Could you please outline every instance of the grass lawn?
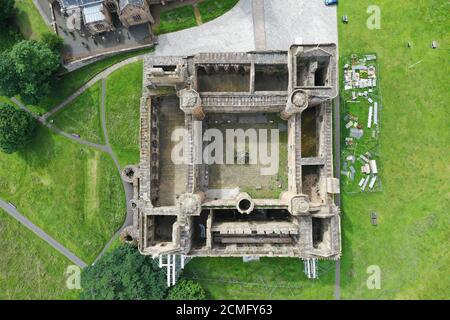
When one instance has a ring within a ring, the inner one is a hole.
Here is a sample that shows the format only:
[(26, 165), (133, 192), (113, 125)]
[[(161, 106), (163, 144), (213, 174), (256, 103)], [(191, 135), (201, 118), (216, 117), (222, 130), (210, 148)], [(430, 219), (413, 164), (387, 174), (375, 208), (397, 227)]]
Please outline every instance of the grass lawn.
[(17, 11), (16, 15), (15, 20), (21, 32), (25, 39), (32, 39), (39, 40), (42, 35), (47, 32), (51, 32), (50, 27), (46, 25), (44, 21), (39, 12), (35, 6), (32, 0), (16, 0), (15, 4)]
[(8, 299), (78, 299), (78, 292), (75, 290), (68, 290), (65, 285), (66, 279), (64, 273), (68, 265), (74, 264), (58, 252), (28, 229), (11, 217), (5, 212), (0, 209), (0, 244), (2, 251), (0, 262), (0, 299), (4, 300)]
[[(450, 138), (448, 103), (450, 99), (450, 84), (447, 80), (450, 69), (448, 54), (450, 39), (448, 28), (450, 21), (448, 1), (442, 0), (415, 1), (362, 0), (358, 1), (340, 1), (338, 16), (349, 15), (349, 25), (339, 24), (340, 54), (342, 58), (353, 53), (378, 53), (383, 101), (383, 110), (381, 130), (381, 155), (383, 192), (374, 194), (343, 195), (343, 256), (341, 270), (341, 296), (345, 299), (380, 298), (384, 299), (447, 298), (450, 287), (450, 256), (448, 252), (450, 234), (449, 225), (450, 191), (448, 181), (450, 170), (448, 163), (448, 142)], [(376, 4), (381, 8), (381, 30), (370, 30), (366, 28), (367, 6)], [(366, 286), (367, 267), (371, 265), (378, 265), (381, 269), (381, 290), (368, 290)], [(370, 213), (373, 209), (379, 213), (379, 225), (375, 227), (370, 226)], [(440, 44), (439, 50), (430, 49), (432, 39)], [(413, 48), (408, 49), (406, 44), (410, 40)]]
[(88, 65), (84, 67), (63, 75), (62, 78), (54, 83), (54, 87), (51, 94), (43, 99), (37, 106), (29, 106), (34, 112), (44, 113), (54, 107), (72, 94), (95, 76), (101, 72), (115, 64), (132, 57), (142, 54), (151, 52), (154, 49), (143, 49), (137, 51), (129, 52), (110, 57)]
[(159, 23), (152, 29), (155, 34), (162, 34), (176, 31), (196, 26), (197, 24), (194, 13), (192, 5), (188, 5), (184, 6), (178, 7), (168, 10), (162, 11), (161, 10)]
[(50, 118), (57, 127), (68, 133), (75, 133), (80, 135), (82, 139), (100, 144), (104, 143), (104, 139), (101, 127), (100, 109), (101, 107), (101, 81), (98, 81), (70, 104), (68, 105), (59, 112)]
[(333, 299), (335, 265), (334, 261), (321, 261), (319, 265), (319, 280), (308, 280), (303, 272), (303, 262), (295, 258), (263, 258), (258, 262), (243, 263), (242, 258), (195, 258), (187, 264), (182, 277), (196, 280), (206, 289), (208, 299), (253, 299), (257, 300), (272, 299)]
[(239, 0), (205, 0), (200, 2), (197, 6), (201, 14), (202, 19), (203, 23), (207, 22), (216, 18), (222, 15), (228, 11), (236, 5)]
[(110, 143), (122, 167), (129, 164), (139, 164), (139, 132), (140, 126), (139, 122), (140, 116), (140, 99), (142, 95), (142, 87), (143, 65), (142, 60), (123, 67), (113, 73), (107, 78), (106, 87), (106, 118), (108, 134)]
[(92, 262), (96, 256), (110, 238), (122, 224), (125, 216), (125, 198), (121, 181), (113, 162), (107, 154), (75, 143), (61, 136), (52, 133), (46, 128), (39, 126), (35, 138), (27, 149), (11, 155), (0, 153), (0, 197), (15, 204), (20, 212), (77, 255), (88, 263)]

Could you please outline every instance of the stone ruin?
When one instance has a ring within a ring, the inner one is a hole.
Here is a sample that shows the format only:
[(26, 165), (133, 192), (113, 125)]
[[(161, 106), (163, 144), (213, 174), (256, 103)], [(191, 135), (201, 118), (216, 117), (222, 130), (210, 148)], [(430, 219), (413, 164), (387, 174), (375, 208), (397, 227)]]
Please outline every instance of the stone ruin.
[[(136, 168), (130, 167), (134, 193), (132, 204), (134, 219), (132, 230), (128, 232), (137, 242), (141, 253), (155, 257), (168, 254), (180, 254), (188, 256), (259, 256), (298, 257), (304, 259), (338, 259), (341, 254), (340, 210), (333, 200), (339, 190), (339, 182), (333, 174), (332, 101), (338, 95), (336, 44), (316, 44), (311, 45), (294, 45), (287, 51), (271, 51), (240, 53), (204, 53), (185, 57), (147, 55), (144, 61), (144, 93), (141, 100), (140, 137), (140, 165)], [(283, 121), (287, 131), (287, 183), (278, 198), (252, 197), (236, 185), (235, 189), (226, 188), (213, 190), (210, 186), (215, 184), (211, 165), (197, 164), (194, 160), (198, 152), (196, 142), (201, 130), (214, 123), (211, 119), (238, 119), (245, 116), (255, 116), (272, 115)], [(171, 164), (169, 156), (172, 130), (177, 127), (187, 129), (185, 163), (177, 166)], [(304, 118), (311, 117), (311, 151), (305, 152), (302, 147)]]

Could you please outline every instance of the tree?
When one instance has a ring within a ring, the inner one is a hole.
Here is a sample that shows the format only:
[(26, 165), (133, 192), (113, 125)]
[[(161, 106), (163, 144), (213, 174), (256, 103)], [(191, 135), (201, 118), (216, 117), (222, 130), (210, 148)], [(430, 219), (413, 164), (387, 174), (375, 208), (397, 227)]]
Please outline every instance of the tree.
[(0, 95), (12, 96), (20, 94), (25, 103), (35, 104), (44, 96), (50, 93), (52, 79), (60, 66), (60, 56), (48, 48), (46, 44), (42, 42), (33, 40), (23, 40), (14, 45), (12, 49), (4, 52), (0, 54)]
[(36, 126), (36, 121), (30, 114), (23, 110), (14, 108), (12, 105), (4, 104), (0, 106), (0, 148), (6, 153), (13, 153), (27, 144), (31, 138)]
[(0, 0), (0, 25), (2, 26), (6, 26), (10, 20), (10, 19), (14, 13), (15, 8), (14, 7), (15, 1), (13, 0)]
[(170, 289), (166, 300), (206, 300), (206, 294), (204, 290), (200, 284), (191, 280), (183, 280), (178, 281), (176, 285)]
[(122, 245), (107, 254), (94, 265), (86, 267), (82, 272), (81, 279), (82, 290), (81, 295), (81, 299), (110, 300), (118, 300), (135, 299), (139, 300), (150, 299), (160, 300), (164, 298), (166, 294), (166, 277), (164, 273), (152, 258), (148, 256), (141, 255), (137, 249), (129, 245)]
[(47, 47), (55, 53), (60, 54), (62, 50), (64, 42), (64, 39), (54, 33), (51, 33), (47, 32), (42, 35), (41, 40), (41, 41), (47, 45)]

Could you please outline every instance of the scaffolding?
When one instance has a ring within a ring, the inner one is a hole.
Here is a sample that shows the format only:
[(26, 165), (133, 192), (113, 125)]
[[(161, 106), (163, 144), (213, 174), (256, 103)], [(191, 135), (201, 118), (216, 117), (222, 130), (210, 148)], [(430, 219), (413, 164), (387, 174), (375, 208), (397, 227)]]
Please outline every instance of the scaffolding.
[(185, 255), (173, 254), (169, 254), (165, 255), (159, 255), (159, 267), (164, 268), (167, 278), (167, 286), (170, 287), (176, 284), (177, 280), (185, 266), (190, 260), (191, 258), (186, 257)]

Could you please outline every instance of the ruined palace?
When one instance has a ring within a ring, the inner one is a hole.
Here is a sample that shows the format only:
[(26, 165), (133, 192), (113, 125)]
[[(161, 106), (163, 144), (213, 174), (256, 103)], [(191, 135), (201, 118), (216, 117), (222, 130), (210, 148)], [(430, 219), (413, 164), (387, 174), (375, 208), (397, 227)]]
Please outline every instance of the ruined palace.
[[(287, 51), (275, 51), (219, 53), (203, 53), (191, 56), (146, 56), (144, 62), (143, 94), (140, 113), (140, 162), (138, 167), (126, 167), (125, 173), (133, 184), (134, 198), (131, 202), (135, 219), (128, 235), (138, 243), (140, 253), (156, 257), (167, 254), (179, 254), (187, 256), (261, 256), (296, 257), (304, 259), (338, 259), (341, 254), (340, 210), (333, 199), (339, 191), (339, 182), (333, 174), (332, 102), (338, 93), (336, 44), (309, 45), (294, 45)], [(201, 135), (208, 129), (226, 133), (228, 129), (278, 129), (278, 172), (273, 175), (261, 175), (262, 164), (249, 164), (247, 151), (240, 155), (237, 150), (234, 157), (241, 161), (237, 164), (209, 163), (197, 161), (204, 145), (210, 143)], [(177, 129), (185, 129), (183, 163), (174, 163), (171, 158), (175, 143), (173, 133)]]

